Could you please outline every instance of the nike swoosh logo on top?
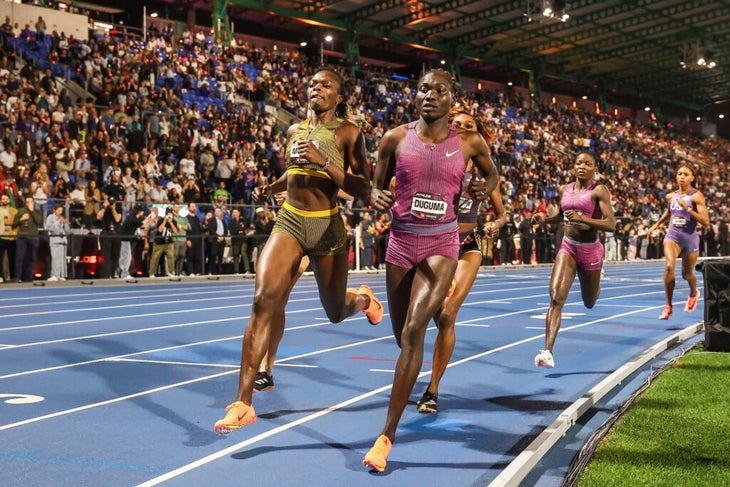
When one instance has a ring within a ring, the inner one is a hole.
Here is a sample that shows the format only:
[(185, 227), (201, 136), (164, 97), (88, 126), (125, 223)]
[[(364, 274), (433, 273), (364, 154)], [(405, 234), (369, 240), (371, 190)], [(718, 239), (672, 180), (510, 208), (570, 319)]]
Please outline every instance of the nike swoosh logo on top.
[(447, 158), (452, 156), (458, 152), (458, 150), (452, 152), (448, 152), (448, 150), (445, 155)]

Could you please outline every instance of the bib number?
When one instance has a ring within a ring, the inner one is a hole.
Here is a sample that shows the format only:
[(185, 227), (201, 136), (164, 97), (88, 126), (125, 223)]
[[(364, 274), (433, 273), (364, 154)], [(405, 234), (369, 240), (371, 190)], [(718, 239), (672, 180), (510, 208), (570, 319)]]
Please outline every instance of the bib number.
[(412, 198), (411, 209), (411, 214), (417, 218), (429, 221), (440, 221), (445, 217), (448, 206), (445, 196), (436, 193), (416, 192)]
[[(309, 162), (306, 158), (299, 156), (298, 147), (298, 141), (304, 139), (299, 139), (291, 143), (290, 152), (290, 159), (293, 163), (300, 164), (305, 164)], [(319, 149), (320, 141), (318, 140), (312, 140), (312, 144), (313, 143), (317, 149)]]
[(672, 225), (675, 227), (681, 228), (686, 226), (687, 225), (687, 221), (684, 217), (678, 216), (676, 216), (672, 218)]
[(471, 210), (474, 203), (473, 199), (461, 197), (459, 203), (459, 213), (464, 214), (468, 214)]

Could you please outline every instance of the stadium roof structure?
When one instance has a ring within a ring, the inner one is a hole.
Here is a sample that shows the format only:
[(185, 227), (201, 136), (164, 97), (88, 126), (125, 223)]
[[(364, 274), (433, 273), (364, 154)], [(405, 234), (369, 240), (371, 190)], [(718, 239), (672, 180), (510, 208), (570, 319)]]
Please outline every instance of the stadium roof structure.
[[(457, 68), (462, 75), (527, 84), (530, 78), (545, 90), (597, 99), (602, 95), (612, 103), (643, 103), (701, 112), (713, 105), (730, 99), (730, 0), (573, 0), (566, 2), (555, 0), (325, 0), (227, 0), (226, 12), (238, 32), (296, 42), (305, 41), (322, 43), (326, 31), (336, 38), (327, 49), (353, 54), (352, 44), (356, 43), (360, 56), (403, 64), (428, 64), (434, 67), (443, 58), (447, 63), (446, 68)], [(188, 1), (197, 9), (211, 9), (211, 3)], [(551, 16), (544, 15), (546, 6), (551, 8)], [(564, 21), (559, 17), (564, 13), (570, 16)]]

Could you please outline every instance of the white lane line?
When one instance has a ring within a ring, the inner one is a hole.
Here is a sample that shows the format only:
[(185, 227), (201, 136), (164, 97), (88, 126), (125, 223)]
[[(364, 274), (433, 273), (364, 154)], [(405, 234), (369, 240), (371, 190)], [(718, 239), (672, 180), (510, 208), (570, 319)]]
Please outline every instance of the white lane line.
[[(101, 306), (93, 308), (83, 308), (65, 309), (46, 311), (36, 311), (25, 313), (19, 313), (3, 315), (3, 318), (17, 318), (23, 316), (31, 316), (67, 313), (83, 313), (91, 311), (118, 309), (137, 308), (145, 306), (149, 306), (160, 307), (160, 301), (146, 303), (138, 303), (122, 304), (114, 306)], [(172, 304), (183, 304), (202, 302), (226, 300), (230, 302), (232, 298), (226, 297), (221, 297), (217, 298), (187, 299), (185, 301), (178, 303), (172, 300)], [(178, 313), (188, 313), (192, 310), (181, 309), (163, 314)], [(310, 298), (303, 301), (319, 300), (319, 298)], [(2, 328), (0, 331), (12, 330), (14, 328)], [(126, 318), (125, 314), (116, 318)], [(242, 304), (228, 306), (244, 306)], [(49, 326), (47, 325), (34, 325), (37, 326)], [(250, 302), (245, 306), (251, 306)]]
[[(8, 374), (4, 375), (0, 375), (0, 379), (10, 378), (53, 371), (108, 361), (121, 358), (154, 353), (209, 344), (242, 339), (243, 331), (241, 334), (233, 336), (202, 341), (148, 350), (115, 356), (107, 357), (80, 362), (66, 364)], [(238, 320), (240, 319), (244, 320), (248, 318), (244, 316), (240, 318), (219, 319), (178, 325), (172, 325), (163, 328), (188, 326), (195, 325), (203, 325), (215, 322)], [(288, 328), (286, 331), (290, 331), (332, 325), (330, 322), (324, 323), (317, 323)], [(286, 361), (311, 355), (311, 353), (299, 355), (285, 358), (280, 360)], [(354, 321), (362, 318), (347, 318), (344, 322)], [(389, 335), (380, 339), (393, 338)], [(147, 330), (138, 330), (133, 333), (143, 331)], [(99, 335), (102, 336), (108, 336), (109, 334)], [(304, 310), (296, 312), (307, 312)], [(367, 341), (360, 343), (369, 343)], [(275, 363), (279, 363), (278, 359)]]
[[(85, 319), (32, 325), (19, 326), (1, 329), (0, 332), (7, 331), (22, 330), (26, 330), (45, 327), (51, 327), (78, 324), (91, 323), (119, 320), (137, 320), (141, 318), (154, 317), (165, 315), (185, 314), (190, 313), (190, 310), (176, 310), (172, 311), (145, 313)], [(250, 305), (225, 305), (227, 306), (211, 307), (204, 308), (203, 311), (221, 310), (239, 308)], [(43, 341), (14, 346), (30, 346), (37, 344), (53, 343), (55, 341)], [(58, 339), (61, 341), (67, 341), (70, 339)]]
[[(108, 362), (142, 363), (148, 364), (171, 365), (175, 365), (195, 367), (207, 367), (230, 368), (239, 368), (239, 365), (227, 364), (219, 364), (195, 362), (168, 361), (164, 360), (139, 359), (123, 358), (109, 358)], [(320, 368), (316, 365), (306, 364), (294, 364), (280, 363), (279, 361), (275, 361), (275, 365), (283, 367), (300, 368)]]
[[(238, 366), (235, 370), (230, 370), (198, 378), (167, 385), (108, 400), (77, 407), (24, 420), (17, 422), (4, 425), (0, 425), (0, 431), (10, 429), (29, 424), (94, 408), (103, 406), (114, 403), (147, 395), (166, 390), (221, 377), (238, 372)], [(327, 348), (286, 358), (289, 360), (342, 350), (391, 338), (392, 337), (388, 336)], [(107, 361), (110, 359), (98, 360), (101, 361)]]
[(220, 458), (228, 455), (248, 446), (291, 429), (295, 427), (309, 422), (331, 413), (347, 407), (368, 398), (389, 390), (392, 386), (388, 385), (380, 388), (352, 398), (334, 405), (330, 407), (280, 426), (255, 436), (200, 459), (195, 462), (185, 465), (177, 469), (140, 484), (136, 487), (149, 487), (154, 486), (169, 480)]
[(71, 363), (43, 368), (30, 370), (8, 374), (0, 376), (0, 380), (5, 379), (30, 375), (41, 373), (54, 371), (98, 363), (105, 362), (115, 358), (120, 358), (159, 352), (195, 346), (216, 343), (236, 339), (242, 339), (238, 336), (221, 338), (203, 341), (192, 344), (186, 344), (160, 348), (109, 357), (79, 362)]
[[(0, 332), (58, 326), (73, 324), (80, 324), (90, 322), (114, 320), (163, 315), (182, 314), (187, 314), (191, 312), (204, 312), (212, 310), (240, 308), (241, 307), (251, 307), (251, 302), (242, 304), (232, 304), (214, 307), (197, 308), (190, 310), (183, 307), (179, 309), (169, 311), (138, 314), (132, 315), (127, 314), (100, 318), (92, 318), (81, 320), (74, 320), (10, 327), (0, 328)], [(152, 306), (159, 308), (161, 303), (157, 302), (143, 305), (136, 303), (132, 304), (93, 308), (81, 308), (62, 312), (82, 313), (91, 311), (117, 309), (124, 309), (132, 307), (137, 308), (144, 306)], [(58, 311), (48, 312), (35, 312), (20, 314), (3, 315), (3, 319), (13, 317), (41, 315), (58, 313)], [(289, 301), (292, 302), (320, 301), (318, 297), (313, 298), (297, 299)], [(210, 302), (209, 297), (197, 300), (185, 300), (184, 303), (191, 303), (200, 301), (205, 302)]]
[[(112, 317), (108, 317), (93, 319), (64, 322), (42, 325), (34, 325), (19, 327), (15, 329), (26, 329), (44, 326), (56, 326), (85, 323), (90, 322), (117, 320), (123, 319), (128, 320), (165, 315), (186, 314), (190, 313), (190, 310), (174, 310), (176, 311), (150, 313)], [(129, 333), (136, 333), (140, 331), (152, 331), (169, 327), (176, 327), (187, 326), (194, 323), (187, 324), (175, 324), (136, 330), (126, 330), (93, 335), (74, 337), (70, 337), (23, 344), (11, 345), (14, 347), (23, 347), (71, 341), (78, 339), (96, 338), (111, 335), (115, 335)], [(250, 306), (248, 305), (228, 305), (219, 307), (207, 307), (199, 311), (227, 310)], [(201, 321), (196, 323), (207, 323), (219, 321), (229, 321), (233, 319), (248, 319), (248, 315), (243, 317), (223, 318), (216, 320)], [(300, 313), (321, 310), (321, 307), (301, 310), (289, 311), (288, 314)]]
[[(190, 302), (202, 301), (206, 299), (223, 299), (218, 297), (210, 297), (213, 295), (220, 294), (224, 294), (240, 298), (241, 294), (232, 294), (234, 290), (230, 289), (226, 290), (205, 290), (205, 298), (189, 300), (185, 296), (192, 296), (201, 297), (201, 291), (189, 291), (183, 292), (179, 290), (175, 292), (162, 293), (155, 291), (155, 294), (145, 293), (143, 295), (129, 296), (102, 297), (95, 294), (93, 295), (94, 301), (106, 303), (113, 302), (136, 300), (135, 302), (140, 305), (151, 305), (160, 306), (160, 301), (169, 298), (175, 298), (174, 301), (166, 301), (167, 303), (179, 301), (186, 302)], [(54, 307), (54, 311), (60, 305), (81, 303), (88, 304), (89, 300), (89, 295), (78, 296), (82, 299), (62, 301), (51, 299), (62, 296), (45, 296), (44, 302), (31, 304), (35, 307)], [(21, 308), (22, 309), (28, 308), (29, 304), (25, 304), (3, 305), (3, 309)], [(9, 316), (18, 316), (39, 314), (34, 311), (16, 315), (4, 315), (4, 317)], [(140, 303), (139, 299), (147, 299), (154, 300), (149, 303)], [(72, 310), (59, 310), (67, 312), (79, 310), (79, 307)], [(65, 294), (62, 298), (69, 298)], [(99, 308), (88, 308), (93, 310)]]
[[(297, 426), (309, 422), (378, 394), (392, 388), (392, 384), (390, 384), (352, 398), (286, 424), (277, 427), (202, 458), (194, 462), (185, 465), (140, 484), (136, 487), (151, 487), (170, 480), (251, 445), (280, 433), (285, 432)], [(539, 335), (501, 346), (448, 364), (447, 367), (457, 366), (471, 361), (539, 339), (545, 335)], [(654, 306), (639, 310), (631, 311), (609, 317), (598, 319), (587, 323), (566, 328), (560, 332), (583, 327), (593, 324), (638, 313), (660, 308), (664, 306)], [(419, 373), (418, 378), (424, 377), (432, 372), (430, 370)], [(378, 370), (380, 372), (392, 372), (394, 371)]]
[(239, 365), (225, 364), (219, 364), (195, 362), (165, 361), (167, 360), (136, 359), (126, 358), (111, 358), (106, 360), (107, 362), (122, 363), (120, 362), (129, 363), (141, 363), (146, 364), (169, 365), (179, 365), (203, 367), (207, 367), (224, 368), (228, 369), (233, 368), (239, 368)]
[[(7, 302), (13, 303), (42, 301), (42, 305), (54, 298), (85, 298), (87, 301), (90, 294), (99, 299), (106, 296), (118, 296), (128, 295), (126, 299), (132, 299), (136, 296), (142, 295), (147, 296), (152, 289), (156, 292), (155, 296), (159, 296), (163, 293), (174, 295), (184, 287), (186, 291), (191, 290), (201, 292), (217, 292), (226, 290), (229, 292), (233, 291), (232, 286), (202, 286), (192, 287), (188, 284), (180, 287), (156, 286), (135, 287), (134, 289), (125, 289), (120, 287), (113, 291), (108, 291), (90, 292), (87, 287), (87, 292), (71, 293), (62, 292), (58, 293), (47, 292), (42, 294), (36, 293), (25, 296), (15, 296), (8, 298), (0, 298), (0, 304)], [(69, 288), (58, 288), (57, 290), (63, 290)], [(46, 291), (51, 291), (51, 288), (45, 288)]]
[(233, 373), (233, 371), (225, 371), (217, 374), (176, 383), (124, 396), (104, 401), (78, 407), (28, 419), (21, 421), (4, 425), (0, 425), (0, 431), (6, 430), (29, 424), (54, 418), (103, 406), (147, 395), (154, 393), (195, 383), (210, 379), (224, 376)]

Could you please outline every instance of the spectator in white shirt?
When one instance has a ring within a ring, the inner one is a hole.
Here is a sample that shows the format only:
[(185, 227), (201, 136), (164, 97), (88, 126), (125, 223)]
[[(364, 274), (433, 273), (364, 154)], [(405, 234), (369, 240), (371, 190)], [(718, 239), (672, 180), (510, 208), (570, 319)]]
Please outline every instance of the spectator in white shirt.
[(14, 151), (14, 147), (11, 143), (7, 143), (5, 148), (0, 154), (0, 162), (5, 168), (5, 172), (7, 173), (12, 170), (13, 170), (16, 165), (17, 161), (17, 157)]
[(190, 151), (188, 151), (183, 158), (180, 159), (179, 163), (179, 167), (181, 171), (183, 176), (195, 176), (195, 162), (193, 158), (193, 153)]

